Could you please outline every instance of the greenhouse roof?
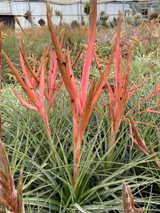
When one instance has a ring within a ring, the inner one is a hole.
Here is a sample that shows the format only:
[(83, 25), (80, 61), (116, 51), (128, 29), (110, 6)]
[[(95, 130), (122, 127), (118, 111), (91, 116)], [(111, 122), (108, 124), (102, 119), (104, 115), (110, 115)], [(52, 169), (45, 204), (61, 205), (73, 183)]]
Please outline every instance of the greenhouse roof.
[[(81, 3), (85, 3), (91, 1), (89, 0), (49, 0), (50, 3), (62, 5), (67, 5)], [(119, 2), (156, 2), (152, 0), (97, 0), (98, 4), (104, 3)], [(15, 2), (35, 2), (39, 1), (43, 2), (47, 2), (47, 0), (0, 0), (0, 2), (10, 1)]]

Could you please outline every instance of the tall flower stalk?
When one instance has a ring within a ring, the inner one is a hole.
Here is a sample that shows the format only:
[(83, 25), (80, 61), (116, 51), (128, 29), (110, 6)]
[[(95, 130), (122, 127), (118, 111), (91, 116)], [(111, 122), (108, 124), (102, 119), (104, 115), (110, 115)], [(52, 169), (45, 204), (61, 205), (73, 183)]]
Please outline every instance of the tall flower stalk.
[[(102, 91), (102, 89), (105, 85), (106, 80), (111, 70), (113, 62), (114, 57), (115, 45), (113, 48), (108, 65), (106, 70), (97, 82), (94, 80), (89, 90), (88, 96), (87, 94), (90, 72), (91, 64), (94, 50), (96, 34), (96, 30), (97, 8), (97, 1), (95, 0), (92, 5), (91, 14), (91, 21), (90, 34), (86, 53), (85, 60), (82, 73), (81, 85), (80, 92), (79, 92), (73, 72), (71, 59), (70, 56), (68, 47), (65, 52), (65, 57), (62, 53), (56, 32), (51, 20), (51, 19), (48, 11), (47, 13), (48, 24), (51, 35), (52, 40), (55, 50), (57, 56), (58, 64), (64, 84), (69, 94), (71, 108), (73, 120), (74, 136), (74, 154), (75, 158), (74, 165), (74, 171), (73, 184), (76, 185), (76, 180), (78, 175), (81, 156), (81, 146), (84, 134), (91, 115), (94, 107)], [(50, 10), (48, 5), (47, 11)]]

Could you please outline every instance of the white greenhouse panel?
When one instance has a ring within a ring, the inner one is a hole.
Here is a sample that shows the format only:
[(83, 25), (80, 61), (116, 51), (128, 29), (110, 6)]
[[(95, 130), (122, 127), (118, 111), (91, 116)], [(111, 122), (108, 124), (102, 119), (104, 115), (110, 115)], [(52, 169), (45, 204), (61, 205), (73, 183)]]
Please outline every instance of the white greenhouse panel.
[(105, 11), (106, 9), (106, 4), (98, 4), (97, 7), (98, 14), (100, 14), (101, 11)]
[(8, 2), (0, 2), (0, 15), (5, 14), (11, 14), (10, 5), (10, 3)]
[(119, 13), (120, 10), (123, 15), (124, 10), (130, 7), (130, 5), (128, 4), (117, 4), (113, 3), (115, 4), (111, 3), (109, 3), (106, 5), (106, 9), (105, 12), (108, 16), (109, 14), (109, 19), (111, 20), (114, 18), (112, 17), (117, 17)]
[(41, 16), (46, 15), (46, 3), (44, 2), (39, 3), (41, 2), (30, 2), (30, 7), (31, 13), (34, 17), (34, 15)]
[[(39, 26), (38, 21), (42, 18), (46, 23), (47, 25), (46, 12), (46, 2), (37, 1), (33, 1), (23, 0), (25, 1), (19, 0), (20, 1), (13, 0), (15, 1), (0, 1), (0, 15), (17, 15), (20, 20), (21, 24), (23, 28), (27, 28), (31, 26), (31, 25), (23, 16), (26, 12), (30, 10), (32, 17), (33, 23), (38, 26)], [(70, 1), (64, 0), (65, 5), (61, 4), (54, 4), (57, 3), (62, 3), (62, 1), (61, 0), (57, 1), (51, 1), (54, 2), (50, 4), (53, 10), (53, 15), (52, 19), (54, 24), (59, 24), (60, 18), (59, 16), (56, 16), (56, 11), (59, 11), (63, 16), (63, 22), (68, 23), (66, 24), (71, 24), (71, 22), (75, 20), (80, 23), (81, 21), (81, 17), (83, 17), (85, 22), (88, 22), (88, 18), (84, 12), (84, 6), (86, 5), (78, 3), (81, 2), (76, 0), (74, 1), (76, 2), (72, 1), (76, 4), (71, 4), (67, 5), (67, 3), (72, 3)], [(100, 17), (100, 13), (105, 10), (105, 14), (108, 15), (110, 20), (112, 20), (114, 16), (118, 16), (119, 10), (123, 13), (125, 9), (129, 8), (129, 4), (125, 3), (109, 3), (105, 4), (104, 1), (98, 1), (97, 9), (98, 11), (98, 15), (97, 19), (101, 18)], [(17, 25), (16, 23), (16, 28), (20, 28)]]
[(12, 15), (16, 15), (21, 16), (25, 14), (29, 9), (29, 7), (28, 2), (12, 2), (11, 6), (12, 8)]

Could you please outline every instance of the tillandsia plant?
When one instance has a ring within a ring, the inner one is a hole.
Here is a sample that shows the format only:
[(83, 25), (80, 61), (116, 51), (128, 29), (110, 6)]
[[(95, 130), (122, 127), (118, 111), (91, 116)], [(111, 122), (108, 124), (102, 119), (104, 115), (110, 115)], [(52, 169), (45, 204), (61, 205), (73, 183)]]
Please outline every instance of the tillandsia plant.
[[(48, 116), (50, 109), (53, 104), (53, 102), (56, 106), (55, 100), (56, 94), (62, 83), (62, 79), (59, 80), (57, 84), (56, 85), (56, 80), (58, 68), (58, 65), (55, 52), (51, 49), (51, 42), (50, 44), (48, 48), (48, 50), (45, 46), (43, 53), (42, 59), (40, 64), (38, 68), (36, 70), (36, 65), (37, 63), (35, 58), (34, 62), (33, 67), (32, 69), (27, 58), (27, 55), (22, 40), (20, 40), (20, 45), (19, 43), (20, 51), (20, 61), (22, 69), (23, 75), (20, 75), (18, 71), (12, 63), (8, 56), (6, 55), (4, 51), (2, 51), (2, 54), (9, 66), (13, 73), (24, 90), (27, 96), (27, 100), (26, 101), (18, 94), (14, 88), (12, 88), (12, 89), (14, 93), (21, 103), (21, 104), (30, 109), (38, 111), (42, 117), (45, 123), (50, 138), (51, 148), (53, 145), (52, 136), (51, 131), (49, 125)], [(61, 40), (61, 48), (62, 48), (64, 40), (65, 30)], [(59, 33), (58, 37), (59, 37), (61, 24), (60, 23), (58, 33)], [(54, 158), (54, 153), (52, 156), (52, 161)], [(48, 65), (49, 63), (49, 67), (48, 69)]]
[[(122, 195), (123, 207), (124, 211), (121, 213), (136, 213), (135, 207), (134, 204), (134, 199), (130, 188), (129, 185), (126, 185), (124, 180), (122, 187)], [(142, 213), (144, 212), (144, 208), (142, 208), (138, 210), (137, 213)]]
[[(69, 94), (70, 100), (71, 109), (73, 118), (74, 136), (74, 157), (75, 155), (74, 170), (73, 184), (75, 187), (75, 191), (77, 183), (76, 184), (76, 179), (78, 175), (79, 169), (79, 165), (81, 157), (81, 146), (84, 134), (91, 115), (94, 107), (102, 91), (102, 88), (105, 86), (106, 80), (111, 70), (113, 62), (114, 56), (115, 46), (113, 47), (111, 55), (109, 61), (108, 66), (106, 70), (97, 82), (94, 80), (89, 90), (88, 97), (87, 94), (89, 80), (91, 64), (93, 56), (95, 42), (96, 32), (97, 7), (97, 1), (95, 0), (92, 5), (91, 14), (91, 21), (90, 34), (86, 54), (85, 60), (82, 73), (81, 86), (80, 93), (79, 93), (75, 78), (73, 73), (71, 60), (68, 47), (67, 49), (66, 47), (65, 58), (62, 52), (55, 29), (52, 23), (51, 19), (48, 11), (47, 13), (48, 24), (51, 35), (52, 40), (55, 50), (60, 71), (66, 88)], [(47, 11), (49, 10), (49, 3)]]
[[(13, 177), (11, 171), (7, 154), (3, 143), (1, 139), (2, 124), (1, 123), (1, 113), (0, 115), (0, 203), (5, 209), (7, 213), (24, 213), (24, 209), (22, 193), (22, 189), (23, 173), (21, 169), (20, 176), (18, 185), (18, 189), (16, 192)], [(2, 49), (1, 30), (0, 31), (0, 106), (1, 104), (1, 65), (2, 61), (1, 59)], [(1, 213), (5, 213), (5, 211), (1, 210), (0, 211)]]
[[(115, 55), (115, 79), (113, 79), (113, 84), (110, 84), (106, 79), (106, 83), (105, 87), (108, 101), (108, 108), (105, 103), (105, 105), (108, 112), (108, 115), (111, 127), (110, 146), (112, 155), (113, 150), (112, 148), (116, 140), (117, 136), (120, 126), (123, 121), (129, 123), (130, 127), (130, 132), (132, 140), (140, 149), (143, 152), (147, 155), (154, 155), (153, 148), (150, 152), (141, 137), (135, 124), (136, 123), (142, 123), (160, 129), (159, 127), (148, 123), (135, 121), (134, 122), (133, 118), (137, 114), (146, 113), (144, 112), (160, 113), (160, 111), (152, 109), (159, 107), (159, 100), (156, 105), (132, 115), (130, 115), (133, 110), (141, 104), (160, 94), (159, 86), (158, 84), (151, 94), (146, 98), (140, 102), (136, 104), (133, 108), (126, 112), (126, 107), (130, 99), (137, 89), (139, 89), (143, 84), (149, 80), (152, 76), (147, 78), (137, 86), (135, 86), (138, 79), (136, 79), (130, 86), (129, 81), (130, 72), (131, 54), (131, 46), (129, 49), (128, 54), (128, 58), (126, 67), (125, 72), (123, 72), (122, 59), (120, 46), (121, 18), (121, 14), (119, 17), (119, 22), (117, 30), (116, 40)], [(99, 63), (95, 51), (94, 53), (95, 60), (101, 74), (103, 74), (102, 68), (101, 68)], [(160, 163), (157, 158), (153, 157), (153, 162), (156, 167), (160, 170)], [(135, 140), (133, 136), (134, 131)]]
[[(23, 76), (20, 75), (18, 71), (14, 66), (4, 51), (2, 51), (2, 55), (3, 55), (10, 68), (16, 77), (18, 81), (23, 88), (27, 96), (28, 100), (26, 101), (16, 92), (14, 88), (12, 88), (13, 92), (23, 105), (30, 109), (34, 110), (39, 111), (45, 122), (48, 132), (51, 137), (51, 133), (48, 121), (48, 117), (47, 116), (49, 112), (49, 110), (51, 106), (55, 100), (55, 95), (60, 86), (62, 82), (62, 80), (59, 81), (57, 85), (55, 85), (55, 82), (58, 68), (56, 60), (52, 50), (50, 50), (50, 45), (48, 49), (44, 48), (44, 50), (41, 63), (38, 69), (36, 71), (36, 61), (34, 62), (33, 69), (30, 67), (26, 54), (22, 40), (20, 42), (20, 57), (21, 65), (23, 73)], [(50, 60), (49, 75), (47, 72), (47, 57), (49, 55)], [(36, 90), (37, 92), (39, 87), (39, 98), (38, 95), (38, 91), (36, 94)], [(45, 107), (45, 98), (47, 102)], [(47, 82), (47, 86), (45, 85), (45, 81)], [(34, 105), (30, 104), (31, 101)]]

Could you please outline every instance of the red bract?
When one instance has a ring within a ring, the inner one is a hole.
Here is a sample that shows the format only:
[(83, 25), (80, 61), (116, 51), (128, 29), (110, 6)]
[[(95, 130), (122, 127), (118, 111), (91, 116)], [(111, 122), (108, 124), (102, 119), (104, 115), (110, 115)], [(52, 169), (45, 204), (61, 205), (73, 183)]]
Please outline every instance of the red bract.
[[(75, 184), (79, 169), (80, 158), (81, 152), (81, 145), (84, 134), (92, 112), (95, 104), (97, 101), (105, 84), (107, 78), (110, 72), (113, 63), (115, 47), (113, 48), (106, 72), (105, 71), (98, 81), (99, 82), (93, 81), (92, 85), (87, 96), (91, 64), (93, 56), (95, 42), (96, 32), (97, 7), (97, 1), (95, 0), (92, 5), (91, 19), (91, 23), (90, 34), (87, 49), (85, 60), (83, 68), (80, 93), (79, 93), (75, 78), (73, 72), (68, 48), (66, 49), (66, 53), (64, 57), (59, 44), (58, 38), (56, 34), (55, 29), (52, 23), (51, 18), (48, 12), (47, 13), (48, 24), (51, 35), (52, 41), (55, 48), (55, 51), (58, 58), (58, 63), (61, 74), (66, 88), (69, 94), (72, 114), (73, 118), (74, 134), (74, 152), (75, 160), (74, 173), (73, 184)], [(50, 10), (48, 4), (48, 11)]]

